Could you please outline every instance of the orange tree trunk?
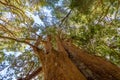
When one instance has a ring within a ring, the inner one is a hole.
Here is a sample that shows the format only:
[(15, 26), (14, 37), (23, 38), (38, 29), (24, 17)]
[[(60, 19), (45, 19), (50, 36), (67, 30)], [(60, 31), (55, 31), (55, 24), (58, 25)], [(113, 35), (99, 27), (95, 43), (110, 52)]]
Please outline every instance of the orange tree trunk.
[[(86, 80), (86, 79), (83, 75), (78, 69), (72, 62), (68, 57), (65, 50), (63, 48), (62, 52), (61, 49), (56, 50), (52, 48), (51, 39), (51, 37), (49, 36), (47, 36), (47, 40), (45, 44), (43, 45), (45, 45), (46, 53), (38, 48), (38, 46), (37, 48), (38, 44), (37, 41), (35, 47), (33, 45), (33, 49), (35, 53), (39, 56), (42, 64), (42, 70), (44, 73), (44, 80)], [(60, 48), (59, 45), (58, 43), (58, 48)], [(60, 43), (60, 41), (56, 42), (59, 43)]]
[(33, 47), (34, 52), (40, 57), (42, 65), (42, 70), (44, 73), (44, 80), (87, 80), (84, 76), (79, 70), (73, 63), (69, 58), (65, 50), (61, 44), (61, 43), (58, 39), (56, 43), (57, 43), (57, 48), (59, 49), (55, 50), (56, 49), (52, 48), (52, 44), (50, 42), (50, 37), (48, 37), (47, 42), (47, 44), (45, 44), (46, 53), (39, 49), (35, 47)]
[(43, 67), (45, 80), (86, 80), (86, 79), (77, 68), (71, 61), (68, 57), (68, 56), (62, 55), (64, 54), (66, 54), (61, 52), (60, 54), (58, 51), (52, 50), (51, 53), (47, 54), (45, 57), (45, 61)]

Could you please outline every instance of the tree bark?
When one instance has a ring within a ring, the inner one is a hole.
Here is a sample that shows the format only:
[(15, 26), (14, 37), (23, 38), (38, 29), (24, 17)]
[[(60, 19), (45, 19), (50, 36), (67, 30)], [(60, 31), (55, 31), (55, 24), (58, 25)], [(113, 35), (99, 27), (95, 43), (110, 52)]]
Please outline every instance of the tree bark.
[[(46, 53), (38, 48), (34, 47), (33, 48), (34, 51), (40, 58), (42, 65), (42, 71), (44, 72), (44, 80), (120, 80), (120, 68), (119, 68), (115, 65), (111, 63), (105, 59), (94, 55), (89, 54), (83, 50), (77, 47), (71, 43), (69, 42), (68, 42), (63, 41), (62, 43), (59, 37), (56, 37), (57, 50), (56, 48), (56, 50), (52, 48), (52, 45), (50, 44), (48, 44), (49, 46), (46, 45), (47, 49)], [(36, 74), (35, 72), (33, 76), (31, 72), (31, 76), (27, 76), (29, 79), (33, 77), (38, 73), (41, 71), (39, 68)], [(22, 77), (20, 80), (22, 79), (23, 80)], [(47, 42), (49, 43), (49, 41)]]
[(58, 51), (54, 50), (52, 50), (51, 53), (47, 54), (45, 58), (45, 65), (43, 65), (44, 71), (43, 69), (45, 76), (44, 74), (45, 80), (86, 80), (86, 79), (82, 74), (77, 68), (71, 61), (67, 56), (65, 56), (61, 55), (65, 53), (59, 53)]
[(83, 75), (78, 69), (72, 62), (68, 57), (67, 53), (62, 45), (61, 41), (60, 41), (59, 37), (56, 37), (57, 42), (56, 42), (58, 49), (56, 50), (52, 48), (52, 46), (50, 36), (47, 38), (47, 44), (45, 44), (46, 52), (47, 53), (43, 53), (40, 49), (36, 48), (34, 48), (34, 52), (39, 55), (42, 65), (42, 70), (44, 73), (44, 80), (87, 80)]
[(72, 61), (77, 67), (84, 75), (89, 80), (89, 79), (92, 80), (120, 80), (120, 68), (108, 61), (103, 58), (93, 55), (91, 55), (87, 53), (81, 49), (70, 43), (65, 42), (63, 43), (64, 47), (68, 53), (69, 55), (69, 57)]

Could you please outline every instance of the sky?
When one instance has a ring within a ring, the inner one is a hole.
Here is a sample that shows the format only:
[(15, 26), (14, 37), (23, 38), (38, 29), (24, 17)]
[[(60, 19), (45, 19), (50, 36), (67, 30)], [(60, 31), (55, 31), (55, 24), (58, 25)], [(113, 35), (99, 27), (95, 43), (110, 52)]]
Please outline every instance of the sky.
[[(45, 27), (45, 25), (44, 22), (40, 18), (39, 16), (32, 13), (30, 11), (26, 11), (26, 14), (28, 17), (32, 17), (34, 21), (34, 25), (36, 23), (36, 24), (39, 24), (41, 26)], [(2, 76), (6, 76), (7, 73), (8, 73), (8, 69), (11, 67), (11, 64), (8, 63), (7, 61), (3, 61), (3, 63), (5, 63), (5, 65), (9, 65), (6, 68), (4, 68), (4, 70), (0, 70), (0, 75), (2, 75)], [(14, 55), (16, 59), (17, 57), (22, 54), (22, 52), (14, 52), (14, 51), (9, 51), (8, 53), (5, 49), (3, 51), (6, 56), (9, 56), (9, 55)], [(43, 7), (42, 9), (46, 16), (49, 16), (48, 20), (50, 21), (52, 20), (51, 17), (52, 17), (51, 10), (45, 7)], [(6, 16), (6, 18), (11, 19), (13, 16), (11, 17), (11, 14), (10, 13), (5, 13), (4, 18)], [(14, 75), (11, 76), (12, 80), (16, 80), (15, 76)], [(13, 70), (10, 70), (11, 73), (14, 73), (14, 71)], [(2, 80), (8, 80), (7, 77), (3, 79)], [(38, 32), (39, 33), (40, 31)], [(2, 69), (2, 68), (1, 68)], [(8, 78), (9, 78), (9, 77)], [(1, 79), (0, 80), (1, 80)]]

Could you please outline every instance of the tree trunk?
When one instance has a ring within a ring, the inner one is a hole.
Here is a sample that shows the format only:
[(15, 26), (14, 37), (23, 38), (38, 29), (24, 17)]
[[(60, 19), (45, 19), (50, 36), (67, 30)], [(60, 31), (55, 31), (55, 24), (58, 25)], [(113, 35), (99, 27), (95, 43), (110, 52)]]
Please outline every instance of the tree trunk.
[(44, 74), (45, 80), (86, 80), (86, 79), (77, 68), (71, 61), (67, 56), (65, 56), (61, 55), (66, 53), (59, 53), (58, 51), (52, 50), (51, 53), (47, 54), (45, 57), (45, 65), (43, 65), (44, 70)]
[[(48, 51), (45, 53), (39, 49), (35, 48), (34, 47), (34, 51), (41, 59), (42, 66), (42, 70), (44, 73), (44, 80), (120, 80), (120, 68), (119, 68), (115, 65), (111, 63), (103, 58), (93, 55), (91, 55), (81, 49), (77, 47), (71, 43), (63, 41), (63, 42), (57, 37), (56, 36), (57, 50), (53, 49), (51, 44), (48, 44), (49, 46), (46, 45)], [(49, 40), (48, 43), (50, 42)]]
[[(56, 44), (57, 43), (58, 50), (53, 49), (52, 47), (51, 40), (50, 36), (48, 36), (47, 40), (47, 44), (45, 45), (46, 51), (46, 55), (44, 57), (44, 61), (41, 62), (43, 63), (42, 66), (43, 64), (42, 68), (43, 66), (44, 76), (45, 80), (86, 80), (86, 79), (83, 75), (72, 62), (68, 57), (66, 52), (61, 44), (60, 40), (57, 40)], [(57, 36), (56, 39), (59, 39)]]
[(109, 62), (103, 58), (93, 55), (88, 54), (84, 51), (74, 45), (70, 43), (65, 42), (64, 44), (63, 42), (64, 47), (68, 53), (69, 55), (69, 57), (72, 61), (77, 67), (84, 75), (89, 80), (120, 80), (120, 68), (119, 68), (115, 65)]

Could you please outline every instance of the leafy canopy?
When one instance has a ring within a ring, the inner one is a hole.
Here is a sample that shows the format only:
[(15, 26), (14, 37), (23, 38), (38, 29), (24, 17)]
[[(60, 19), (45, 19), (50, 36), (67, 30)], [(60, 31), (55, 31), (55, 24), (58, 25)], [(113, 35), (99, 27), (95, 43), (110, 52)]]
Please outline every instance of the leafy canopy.
[[(109, 60), (115, 64), (119, 66), (120, 64), (120, 17), (119, 19), (120, 13), (119, 0), (0, 0), (0, 42), (1, 40), (0, 47), (0, 60), (1, 64), (0, 67), (0, 71), (6, 69), (11, 70), (14, 72), (6, 74), (9, 76), (0, 75), (0, 79), (6, 79), (11, 78), (10, 75), (12, 75), (17, 78), (27, 74), (26, 71), (30, 72), (31, 68), (31, 67), (28, 68), (29, 65), (31, 65), (35, 68), (33, 70), (39, 66), (40, 66), (39, 61), (37, 57), (32, 50), (29, 45), (34, 44), (38, 36), (39, 35), (44, 37), (49, 34), (53, 35), (57, 34), (60, 30), (63, 39), (68, 39), (72, 40), (73, 43), (78, 46), (85, 49), (90, 52), (90, 54), (101, 56)], [(22, 53), (20, 55), (16, 56), (18, 53)], [(27, 68), (25, 65), (23, 64), (27, 64)], [(54, 41), (53, 39), (53, 43), (54, 45)]]

